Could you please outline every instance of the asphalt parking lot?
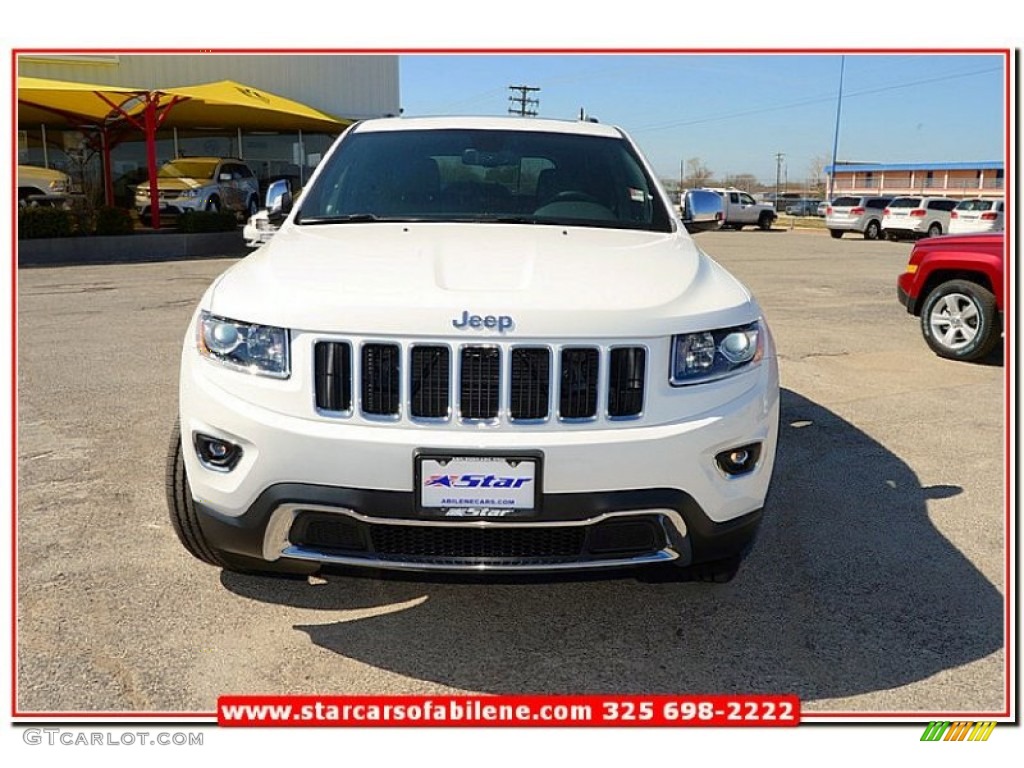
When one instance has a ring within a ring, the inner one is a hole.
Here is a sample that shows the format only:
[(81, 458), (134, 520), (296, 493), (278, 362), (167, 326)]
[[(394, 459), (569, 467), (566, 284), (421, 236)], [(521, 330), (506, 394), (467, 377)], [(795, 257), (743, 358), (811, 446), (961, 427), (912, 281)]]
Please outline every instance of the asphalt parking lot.
[(231, 260), (23, 269), (18, 272), (18, 585), (17, 706), (21, 712), (211, 712), (220, 693), (648, 692), (653, 693), (794, 692), (815, 712), (998, 712), (1004, 707), (1004, 362), (1001, 354), (977, 366), (940, 360), (926, 348), (916, 321), (896, 302), (894, 285), (911, 245), (782, 230), (699, 234), (700, 245), (752, 287), (765, 310), (780, 352), (784, 394), (779, 463), (758, 546), (736, 579), (727, 585), (653, 584), (627, 573), (593, 578), (474, 581), (332, 575), (315, 583), (225, 574), (188, 557), (171, 530), (164, 503), (164, 456), (176, 408), (177, 366), (185, 325), (204, 288)]

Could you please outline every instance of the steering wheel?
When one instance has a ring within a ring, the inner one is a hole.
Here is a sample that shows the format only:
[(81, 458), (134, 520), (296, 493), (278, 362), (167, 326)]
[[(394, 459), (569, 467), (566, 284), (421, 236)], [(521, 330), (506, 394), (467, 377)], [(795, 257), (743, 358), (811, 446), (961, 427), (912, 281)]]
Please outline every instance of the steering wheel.
[(548, 203), (567, 202), (582, 202), (603, 205), (596, 197), (585, 192), (573, 190), (568, 190), (556, 194)]

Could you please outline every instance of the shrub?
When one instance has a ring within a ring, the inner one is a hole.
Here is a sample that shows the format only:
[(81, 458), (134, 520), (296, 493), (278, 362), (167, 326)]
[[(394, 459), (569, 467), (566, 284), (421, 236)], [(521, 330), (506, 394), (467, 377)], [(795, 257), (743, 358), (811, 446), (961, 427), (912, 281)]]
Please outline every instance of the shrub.
[(229, 211), (213, 212), (197, 212), (184, 213), (180, 218), (178, 225), (179, 230), (186, 233), (201, 233), (234, 231), (237, 227), (237, 219), (234, 213)]
[(134, 233), (134, 223), (130, 212), (121, 208), (109, 206), (104, 206), (97, 210), (95, 231), (96, 235), (122, 235)]
[(73, 230), (72, 212), (64, 209), (46, 206), (30, 206), (19, 210), (19, 222), (18, 235), (19, 239), (29, 239), (67, 237), (71, 235)]

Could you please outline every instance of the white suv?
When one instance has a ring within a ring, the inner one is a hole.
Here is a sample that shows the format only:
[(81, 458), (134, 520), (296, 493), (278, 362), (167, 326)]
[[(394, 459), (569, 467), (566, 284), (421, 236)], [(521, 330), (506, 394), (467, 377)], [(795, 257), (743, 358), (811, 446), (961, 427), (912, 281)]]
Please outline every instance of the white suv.
[(826, 226), (832, 238), (839, 239), (846, 232), (859, 232), (868, 240), (881, 239), (883, 231), (882, 225), (883, 211), (893, 198), (889, 197), (867, 196), (842, 196), (834, 199), (826, 208)]
[[(328, 565), (428, 571), (558, 571), (658, 564), (669, 576), (721, 581), (731, 578), (758, 531), (775, 459), (780, 403), (776, 352), (761, 310), (747, 289), (696, 246), (637, 147), (619, 129), (593, 123), (514, 118), (392, 118), (359, 122), (340, 137), (271, 241), (221, 275), (203, 295), (185, 337), (180, 378), (180, 418), (169, 453), (167, 493), (172, 524), (187, 550), (203, 561), (229, 569), (310, 573)], [(267, 198), (287, 210), (292, 201), (272, 187)]]
[(893, 198), (883, 212), (882, 228), (889, 240), (897, 240), (903, 237), (934, 237), (948, 232), (951, 213), (957, 203), (954, 199), (939, 197), (905, 196)]
[(952, 234), (981, 232), (1004, 231), (1004, 201), (989, 199), (973, 198), (961, 200), (951, 214), (951, 218), (948, 231)]

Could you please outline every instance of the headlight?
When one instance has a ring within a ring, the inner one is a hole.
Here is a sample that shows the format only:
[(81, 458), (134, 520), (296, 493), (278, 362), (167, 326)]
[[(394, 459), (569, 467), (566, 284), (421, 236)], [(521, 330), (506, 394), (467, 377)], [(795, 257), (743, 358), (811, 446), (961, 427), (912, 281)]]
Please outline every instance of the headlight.
[(710, 331), (682, 334), (673, 337), (671, 382), (675, 387), (724, 377), (752, 363), (759, 361), (763, 354), (763, 330), (759, 322), (746, 325)]
[(275, 327), (243, 323), (215, 316), (205, 311), (200, 315), (197, 343), (200, 354), (248, 372), (280, 378), (287, 378), (290, 373), (288, 330)]

